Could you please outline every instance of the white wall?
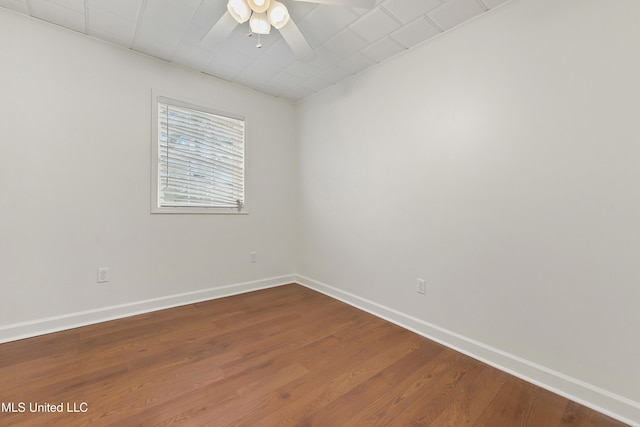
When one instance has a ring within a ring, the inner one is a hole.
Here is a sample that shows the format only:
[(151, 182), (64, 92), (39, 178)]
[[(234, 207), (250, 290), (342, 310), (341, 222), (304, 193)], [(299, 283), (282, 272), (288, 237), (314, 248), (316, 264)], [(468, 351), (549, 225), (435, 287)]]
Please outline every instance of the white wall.
[[(514, 366), (532, 370), (533, 381), (551, 372), (563, 387), (561, 379), (601, 394), (615, 393), (613, 401), (594, 403), (610, 411), (620, 401), (627, 416), (640, 424), (640, 309), (640, 126), (640, 2), (633, 0), (515, 0), (490, 13), (304, 101), (300, 107), (301, 234), (298, 271), (310, 284), (355, 302), (422, 325), (446, 341), (463, 337), (458, 346), (471, 352), (488, 350), (487, 360), (507, 354)], [(427, 279), (427, 295), (421, 296), (415, 292), (416, 277)]]
[[(294, 189), (296, 152), (294, 104), (171, 65), (91, 38), (0, 9), (0, 118), (0, 278), (3, 293), (0, 302), (0, 339), (53, 327), (49, 317), (71, 316), (67, 323), (89, 321), (186, 300), (162, 300), (171, 296), (257, 281), (256, 286), (278, 283), (278, 278), (294, 273), (294, 242), (289, 227), (295, 216)], [(176, 215), (150, 215), (151, 92), (153, 88), (207, 102), (224, 111), (247, 116), (247, 198), (250, 214), (246, 216)], [(113, 278), (107, 285), (96, 285), (96, 268), (109, 267)], [(22, 322), (35, 322), (31, 331), (13, 327)], [(249, 265), (249, 252), (257, 251), (258, 263)], [(116, 312), (103, 309), (123, 304), (133, 304)], [(135, 303), (160, 298), (151, 305)], [(92, 316), (74, 316), (88, 310)]]

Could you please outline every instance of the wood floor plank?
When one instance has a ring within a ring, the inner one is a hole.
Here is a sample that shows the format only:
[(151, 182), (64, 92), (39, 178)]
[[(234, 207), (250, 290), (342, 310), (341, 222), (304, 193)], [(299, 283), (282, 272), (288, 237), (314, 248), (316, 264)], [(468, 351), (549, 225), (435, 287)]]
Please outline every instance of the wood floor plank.
[(482, 368), (480, 363), (472, 359), (446, 350), (447, 358), (443, 361), (443, 365), (432, 382), (427, 375), (427, 380), (419, 378), (410, 387), (416, 391), (410, 394), (410, 404), (406, 406), (400, 411), (394, 411), (381, 420), (377, 414), (370, 418), (376, 420), (375, 425), (403, 426), (407, 425), (432, 426), (433, 422), (451, 403), (454, 397), (471, 381), (478, 375)]
[[(315, 413), (305, 421), (304, 425), (336, 425), (348, 422), (350, 418), (356, 417), (368, 407), (370, 402), (377, 402), (396, 384), (402, 382), (414, 373), (416, 367), (423, 363), (428, 363), (443, 350), (435, 347), (429, 343), (420, 343), (415, 348), (385, 366), (365, 381), (361, 382), (338, 399)], [(376, 413), (376, 419), (380, 414)]]
[[(154, 426), (165, 425), (222, 426), (398, 426), (419, 425), (442, 426), (582, 426), (617, 427), (625, 424), (539, 388), (348, 305), (298, 285), (294, 284), (145, 314), (0, 345), (0, 400), (6, 408), (0, 414), (1, 426)], [(86, 404), (86, 412), (31, 412), (28, 406), (24, 412), (12, 412), (7, 409), (36, 404)]]
[(615, 426), (624, 426), (625, 424), (611, 419), (610, 417), (572, 401), (568, 401), (561, 419), (557, 426), (561, 427), (576, 426), (586, 427)]
[[(417, 347), (418, 343), (407, 339), (395, 331), (382, 336), (356, 351), (349, 351), (348, 347), (328, 358), (324, 365), (309, 366), (310, 374), (279, 389), (278, 393), (283, 399), (282, 404), (272, 413), (267, 416), (267, 425), (282, 426), (296, 425), (341, 397), (362, 382), (379, 372), (380, 366), (385, 366), (392, 360), (396, 360), (400, 355), (409, 353)], [(249, 420), (255, 422), (260, 421), (255, 417)]]
[(470, 384), (459, 392), (453, 399), (450, 404), (437, 418), (433, 420), (433, 425), (454, 427), (471, 426), (475, 425), (477, 420), (496, 395), (504, 385), (509, 375), (487, 366), (483, 370)]
[(391, 425), (397, 417), (410, 407), (416, 405), (416, 399), (421, 397), (425, 389), (435, 388), (439, 380), (455, 365), (450, 351), (433, 346), (434, 351), (438, 351), (431, 360), (426, 360), (412, 373), (404, 380), (397, 383), (378, 399), (371, 402), (368, 406), (345, 423), (345, 427), (352, 425), (360, 426), (375, 425)]

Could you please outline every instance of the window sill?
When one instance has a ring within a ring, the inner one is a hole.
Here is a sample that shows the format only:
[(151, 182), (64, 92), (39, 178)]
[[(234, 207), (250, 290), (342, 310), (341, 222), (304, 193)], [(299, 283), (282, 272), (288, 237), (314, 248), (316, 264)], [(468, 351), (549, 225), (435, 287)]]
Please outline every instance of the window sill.
[(223, 215), (248, 215), (249, 213), (247, 209), (239, 210), (235, 208), (213, 208), (191, 207), (151, 207), (151, 214), (200, 214)]

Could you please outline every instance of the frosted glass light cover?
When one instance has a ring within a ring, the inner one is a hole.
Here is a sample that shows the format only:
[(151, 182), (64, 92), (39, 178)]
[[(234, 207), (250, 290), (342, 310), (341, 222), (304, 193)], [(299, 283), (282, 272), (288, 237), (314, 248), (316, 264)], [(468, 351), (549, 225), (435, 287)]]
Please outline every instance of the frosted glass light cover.
[(243, 23), (250, 19), (251, 14), (251, 10), (246, 0), (229, 0), (227, 5), (227, 9), (232, 16), (238, 23)]
[(251, 31), (257, 34), (269, 34), (271, 26), (268, 21), (266, 13), (256, 13), (254, 12), (251, 17), (249, 22)]
[(277, 29), (281, 28), (289, 22), (290, 16), (288, 10), (285, 5), (280, 2), (273, 0), (275, 1), (271, 1), (271, 5), (267, 12), (268, 19), (271, 24)]

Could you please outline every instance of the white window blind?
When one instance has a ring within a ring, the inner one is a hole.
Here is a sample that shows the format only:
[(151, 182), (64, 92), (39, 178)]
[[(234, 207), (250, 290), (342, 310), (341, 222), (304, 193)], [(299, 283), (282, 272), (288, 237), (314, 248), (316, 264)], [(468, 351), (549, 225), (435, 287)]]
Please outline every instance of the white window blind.
[(157, 144), (158, 178), (158, 208), (175, 208), (180, 207), (234, 209), (241, 212), (244, 203), (244, 166), (245, 136), (244, 119), (240, 117), (216, 113), (208, 109), (158, 96), (157, 113), (158, 139)]

